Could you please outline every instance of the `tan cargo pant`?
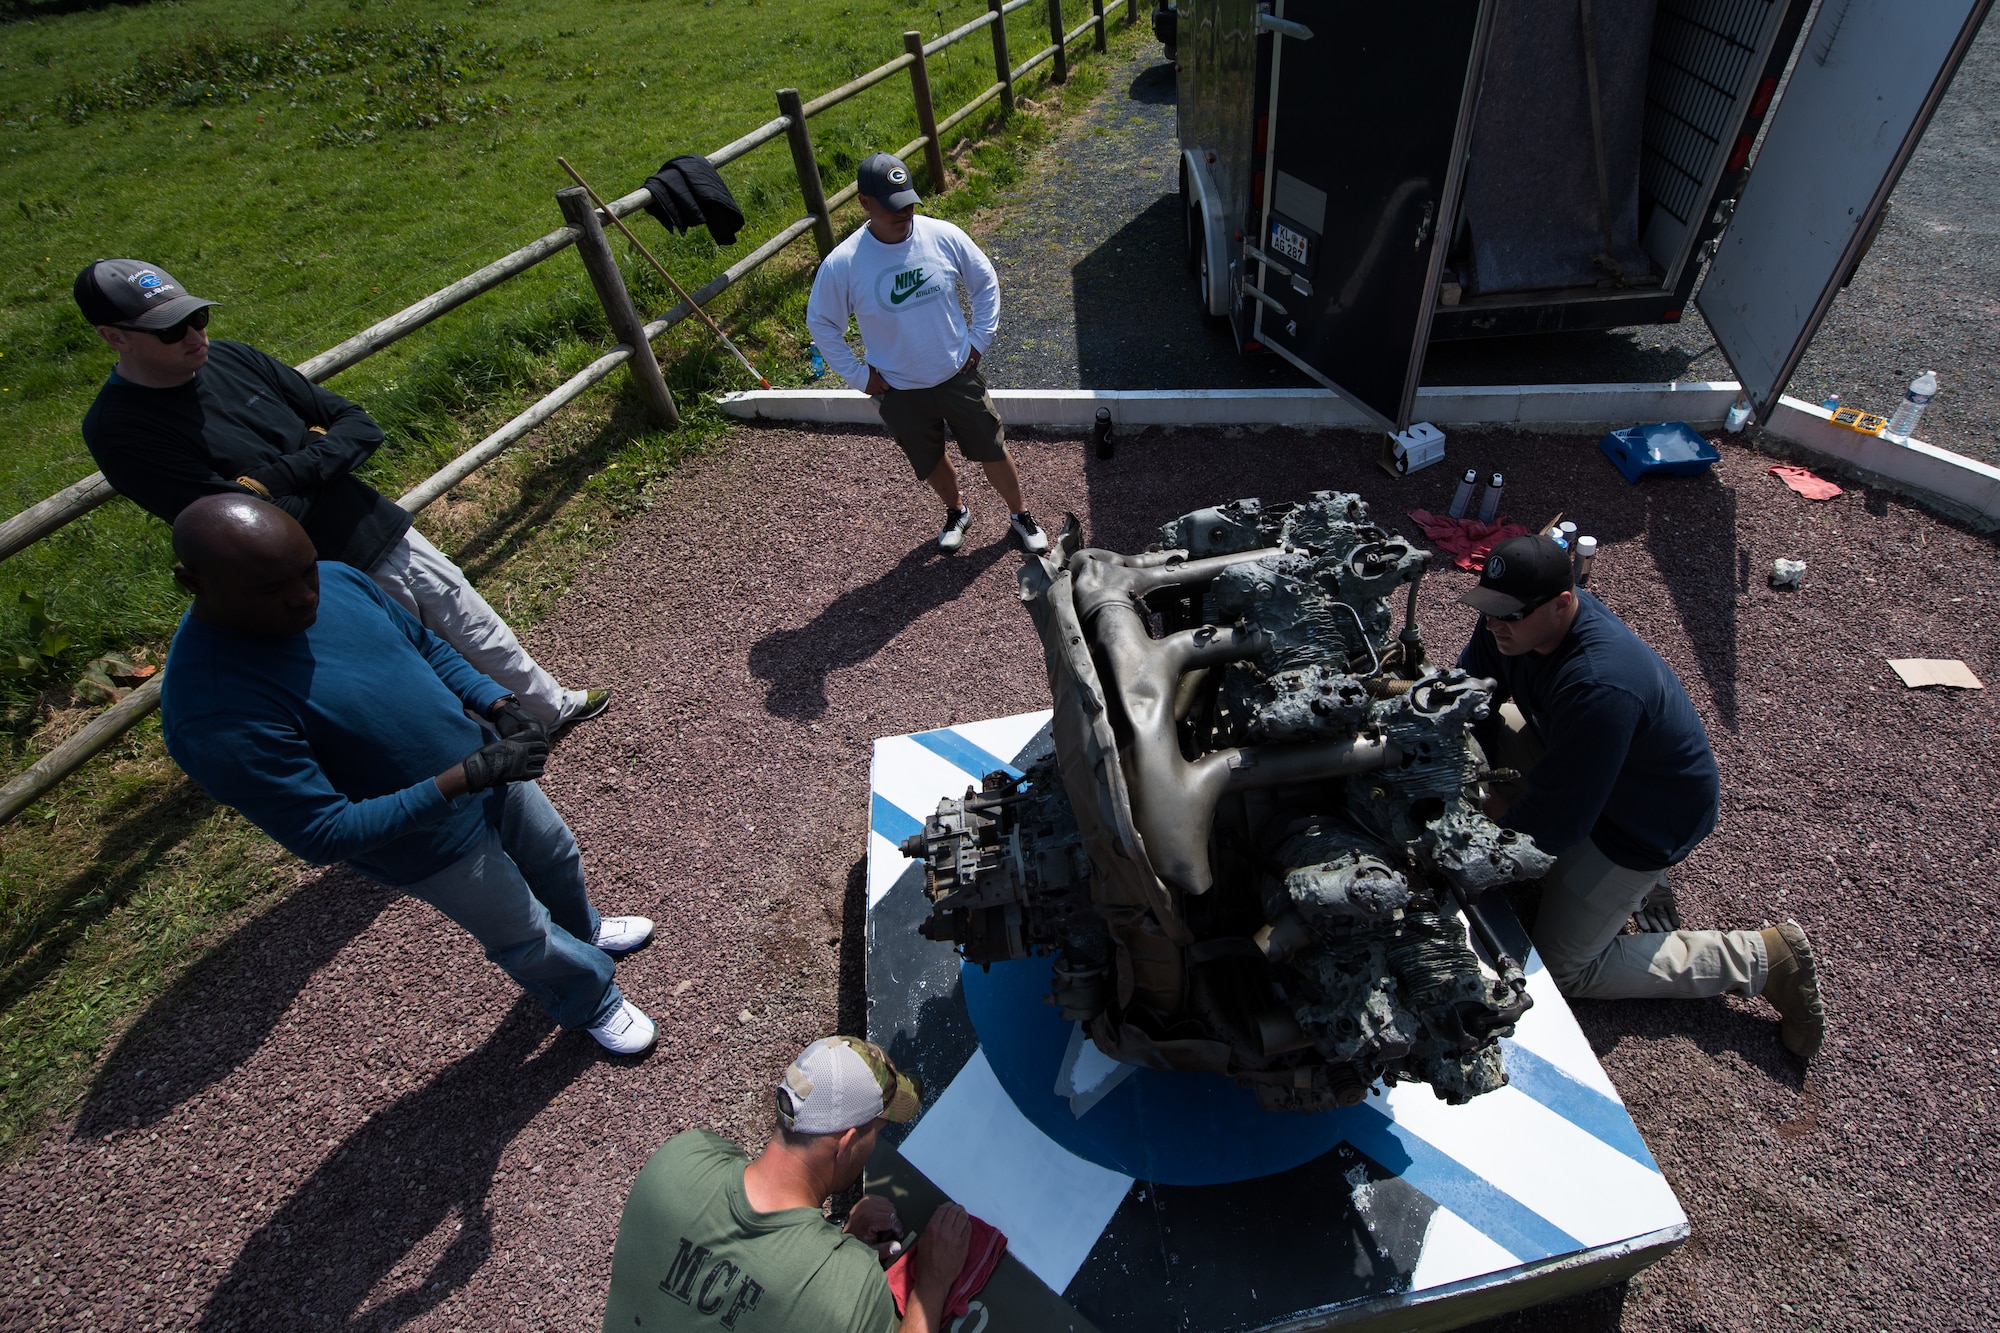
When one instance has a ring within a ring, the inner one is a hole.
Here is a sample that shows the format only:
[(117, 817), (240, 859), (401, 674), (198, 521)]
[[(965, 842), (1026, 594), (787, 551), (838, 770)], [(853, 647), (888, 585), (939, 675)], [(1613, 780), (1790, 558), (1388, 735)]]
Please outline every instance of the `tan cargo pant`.
[[(1667, 871), (1637, 871), (1615, 864), (1590, 839), (1562, 852), (1542, 885), (1542, 900), (1531, 938), (1562, 994), (1572, 998), (1699, 998), (1733, 992), (1751, 996), (1760, 995), (1769, 972), (1761, 933), (1751, 930), (1623, 934), (1624, 924), (1656, 885), (1666, 885)], [(1501, 705), (1492, 764), (1526, 773), (1542, 760), (1543, 751), (1518, 708), (1511, 702)]]
[(430, 630), (455, 648), (472, 666), (517, 696), (525, 712), (545, 723), (555, 723), (577, 710), (585, 701), (585, 691), (566, 690), (528, 654), (510, 628), (473, 587), (455, 564), (412, 526), (401, 541), (368, 571), (370, 578)]

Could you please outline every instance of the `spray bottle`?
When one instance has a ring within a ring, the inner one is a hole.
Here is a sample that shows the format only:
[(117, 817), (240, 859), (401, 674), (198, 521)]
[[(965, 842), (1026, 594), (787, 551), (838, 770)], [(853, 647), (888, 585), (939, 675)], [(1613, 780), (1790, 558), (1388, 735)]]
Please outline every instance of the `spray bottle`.
[(1577, 538), (1572, 549), (1573, 584), (1578, 587), (1586, 586), (1594, 567), (1598, 543), (1594, 536), (1585, 535)]
[(1462, 519), (1467, 517), (1478, 482), (1478, 475), (1476, 469), (1467, 469), (1460, 482), (1448, 509), (1448, 516), (1455, 519)]

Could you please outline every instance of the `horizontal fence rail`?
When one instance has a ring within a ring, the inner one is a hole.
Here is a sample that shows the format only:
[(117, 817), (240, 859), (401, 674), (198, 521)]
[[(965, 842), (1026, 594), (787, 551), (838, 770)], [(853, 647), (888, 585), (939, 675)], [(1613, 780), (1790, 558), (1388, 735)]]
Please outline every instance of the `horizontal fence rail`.
[[(904, 160), (923, 149), (935, 178), (931, 188), (942, 191), (941, 139), (998, 96), (1011, 112), (1013, 83), (1093, 29), (1101, 50), (1105, 15), (1124, 5), (1128, 27), (1134, 20), (1134, 0), (1111, 0), (1068, 34), (1060, 33), (1061, 0), (1048, 0), (1052, 34), (1062, 36), (1017, 69), (1008, 68), (1004, 18), (1035, 0), (992, 1), (988, 12), (925, 44), (908, 40), (905, 53), (799, 106), (797, 118), (783, 113), (706, 156), (718, 169), (773, 141), (790, 137), (809, 145), (803, 122), (907, 70), (913, 70), (912, 89), (921, 125), (934, 119), (920, 60), (991, 27), (997, 71), (1004, 76), (895, 153)], [(503, 256), (297, 365), (307, 379), (320, 383), (578, 243), (580, 228), (567, 224)], [(416, 514), (515, 445), (559, 411), (635, 358), (635, 347), (623, 341), (403, 495), (397, 504)], [(163, 669), (0, 788), (0, 824), (11, 819), (157, 708), (166, 673)], [(808, 211), (692, 294), (694, 304), (705, 305), (823, 224), (859, 193), (855, 182), (824, 197), (817, 162), (809, 153), (795, 163)], [(94, 473), (0, 523), (0, 561), (5, 559), (112, 499), (117, 493), (100, 473)], [(648, 345), (695, 312), (684, 300), (641, 329)], [(622, 218), (644, 209), (651, 195), (642, 188), (610, 202), (604, 211)]]

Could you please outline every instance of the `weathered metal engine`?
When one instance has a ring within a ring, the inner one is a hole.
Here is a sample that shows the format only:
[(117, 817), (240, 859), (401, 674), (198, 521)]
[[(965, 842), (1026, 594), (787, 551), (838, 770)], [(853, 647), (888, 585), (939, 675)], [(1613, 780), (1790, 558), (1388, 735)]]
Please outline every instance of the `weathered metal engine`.
[[(1531, 1005), (1521, 969), (1484, 927), (1470, 900), (1493, 885), (1543, 875), (1553, 858), (1480, 813), (1488, 771), (1468, 727), (1486, 713), (1490, 683), (1454, 669), (1427, 669), (1415, 619), (1416, 587), (1431, 556), (1372, 523), (1358, 496), (1322, 491), (1305, 503), (1266, 509), (1254, 498), (1188, 514), (1162, 527), (1158, 545), (1137, 556), (1083, 548), (1073, 515), (1048, 555), (1024, 563), (1019, 586), (1044, 646), (1054, 702), (1054, 754), (1019, 777), (994, 772), (962, 799), (947, 799), (902, 850), (925, 861), (932, 914), (920, 929), (980, 964), (1052, 954), (1053, 1002), (1111, 1058), (1151, 1068), (1221, 1073), (1252, 1089), (1267, 1109), (1316, 1110), (1359, 1102), (1376, 1080), (1420, 1079), (1454, 1104), (1506, 1083), (1498, 1042)], [(1392, 636), (1394, 592), (1408, 585), (1404, 628)], [(1467, 939), (1468, 922), (1494, 966), (1489, 976)]]

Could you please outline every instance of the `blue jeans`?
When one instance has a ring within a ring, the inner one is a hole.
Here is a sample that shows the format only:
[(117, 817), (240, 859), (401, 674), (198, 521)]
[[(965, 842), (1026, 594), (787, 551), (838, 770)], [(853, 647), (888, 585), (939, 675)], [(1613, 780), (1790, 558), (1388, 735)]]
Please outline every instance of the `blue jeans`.
[(588, 900), (577, 845), (565, 822), (536, 784), (524, 781), (507, 786), (501, 822), (472, 853), (401, 890), (430, 904), (477, 939), (489, 959), (541, 1003), (561, 1028), (587, 1027), (618, 1007), (623, 997), (613, 981), (614, 960), (592, 943), (601, 917)]

